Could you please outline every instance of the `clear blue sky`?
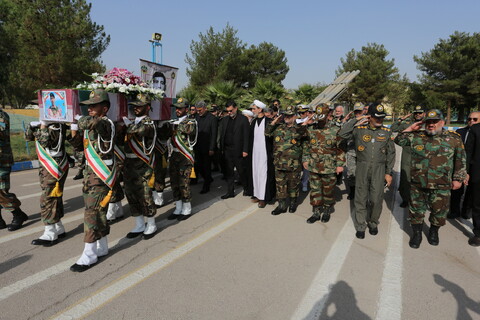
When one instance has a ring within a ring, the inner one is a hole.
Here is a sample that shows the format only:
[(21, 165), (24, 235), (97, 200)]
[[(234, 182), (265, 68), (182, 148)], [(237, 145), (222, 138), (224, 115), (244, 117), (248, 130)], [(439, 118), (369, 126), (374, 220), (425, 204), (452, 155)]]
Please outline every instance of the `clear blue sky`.
[(285, 51), (290, 70), (282, 84), (287, 88), (296, 88), (303, 83), (328, 83), (333, 80), (341, 59), (351, 49), (359, 50), (369, 42), (383, 44), (390, 53), (389, 59), (393, 58), (401, 74), (406, 73), (410, 80), (416, 80), (418, 73), (413, 57), (429, 50), (441, 39), (445, 39), (455, 31), (480, 32), (480, 0), (424, 0), (370, 1), (366, 0), (322, 1), (270, 1), (253, 0), (233, 1), (193, 1), (189, 0), (169, 1), (140, 0), (136, 1), (118, 0), (97, 0), (92, 2), (91, 20), (104, 26), (111, 39), (110, 45), (101, 57), (108, 68), (124, 67), (139, 75), (139, 57), (151, 61), (151, 46), (148, 41), (154, 32), (163, 33), (163, 63), (180, 68), (177, 91), (187, 85), (185, 58), (192, 40), (198, 40), (199, 32), (203, 33), (211, 26), (217, 31), (221, 31), (228, 23), (238, 30), (238, 36), (244, 43), (257, 45), (263, 41), (270, 42)]

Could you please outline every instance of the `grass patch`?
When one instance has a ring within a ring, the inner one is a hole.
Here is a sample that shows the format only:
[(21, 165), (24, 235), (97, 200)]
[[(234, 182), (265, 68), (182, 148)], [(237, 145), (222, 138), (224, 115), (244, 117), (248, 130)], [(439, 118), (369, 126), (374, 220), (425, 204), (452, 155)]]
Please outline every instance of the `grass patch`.
[[(31, 141), (26, 142), (23, 133), (14, 133), (10, 135), (11, 141), (11, 145), (15, 163), (16, 162), (25, 161), (36, 160), (38, 159), (36, 153), (35, 142)], [(73, 155), (73, 148), (70, 144), (66, 143), (66, 150), (69, 155)], [(28, 144), (28, 150), (27, 147), (27, 142)]]

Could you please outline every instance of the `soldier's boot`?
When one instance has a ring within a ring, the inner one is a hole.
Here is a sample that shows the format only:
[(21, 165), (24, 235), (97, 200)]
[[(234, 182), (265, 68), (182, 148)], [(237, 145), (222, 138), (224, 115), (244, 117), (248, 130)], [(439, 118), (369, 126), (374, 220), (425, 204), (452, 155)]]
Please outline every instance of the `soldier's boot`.
[(422, 234), (423, 224), (412, 224), (411, 226), (413, 231), (412, 235), (410, 239), (409, 244), (410, 247), (415, 249), (419, 248), (422, 241)]
[(277, 207), (270, 213), (273, 215), (279, 215), (279, 214), (287, 212), (287, 206), (286, 199), (279, 199), (278, 202), (279, 203)]
[(355, 196), (355, 186), (351, 186), (350, 189), (349, 193), (347, 197), (347, 200), (353, 200)]
[(314, 206), (313, 209), (313, 215), (309, 218), (308, 218), (306, 222), (309, 224), (312, 224), (317, 221), (320, 220), (321, 215), (322, 211), (322, 207), (320, 206)]
[(65, 238), (66, 236), (66, 232), (64, 227), (61, 221), (59, 221), (53, 225), (55, 225), (55, 227), (56, 233), (58, 238)]
[(135, 238), (141, 235), (142, 235), (145, 230), (145, 221), (143, 216), (136, 216), (135, 219), (135, 225), (134, 229), (127, 234), (126, 237), (127, 238), (132, 239), (130, 238)]
[(83, 169), (79, 169), (78, 173), (73, 177), (73, 180), (79, 180), (84, 178), (83, 171)]
[(163, 192), (152, 191), (152, 194), (154, 202), (157, 207), (161, 207), (164, 203)]
[(191, 202), (183, 202), (182, 206), (182, 210), (180, 215), (179, 215), (177, 220), (182, 221), (188, 219), (191, 215)]
[(105, 236), (96, 241), (97, 249), (97, 256), (100, 257), (106, 256), (108, 253), (108, 241), (107, 236)]
[(124, 216), (123, 207), (120, 200), (119, 202), (109, 203), (106, 217), (109, 222), (112, 222), (123, 219)]
[(20, 229), (22, 226), (24, 222), (28, 220), (28, 216), (19, 208), (17, 208), (12, 211), (13, 217), (11, 224), (8, 226), (8, 230), (10, 231), (14, 231)]
[(73, 272), (83, 272), (89, 269), (96, 264), (98, 260), (97, 241), (96, 241), (92, 243), (85, 243), (85, 246), (82, 254), (78, 261), (73, 265), (69, 268)]
[(1, 210), (0, 212), (0, 229), (5, 229), (7, 226), (6, 222), (4, 221), (1, 215)]
[(58, 243), (58, 237), (56, 231), (55, 224), (50, 224), (52, 225), (46, 225), (44, 231), (44, 233), (37, 239), (32, 240), (31, 244), (34, 245), (41, 245), (47, 247), (49, 247)]
[(178, 219), (178, 217), (181, 213), (182, 212), (183, 204), (182, 200), (179, 200), (175, 202), (175, 209), (173, 213), (169, 215), (167, 219), (170, 220), (174, 220)]
[(295, 213), (297, 209), (298, 205), (297, 197), (290, 197), (289, 213)]
[(431, 225), (430, 228), (427, 240), (431, 245), (436, 246), (439, 244), (439, 238), (438, 234), (439, 226), (437, 226)]
[(143, 239), (146, 240), (150, 239), (156, 234), (157, 230), (156, 222), (154, 217), (147, 217), (147, 224), (144, 232), (143, 233)]
[(331, 214), (333, 211), (333, 206), (325, 206), (324, 209), (324, 213), (323, 213), (321, 218), (321, 222), (326, 223), (330, 220)]

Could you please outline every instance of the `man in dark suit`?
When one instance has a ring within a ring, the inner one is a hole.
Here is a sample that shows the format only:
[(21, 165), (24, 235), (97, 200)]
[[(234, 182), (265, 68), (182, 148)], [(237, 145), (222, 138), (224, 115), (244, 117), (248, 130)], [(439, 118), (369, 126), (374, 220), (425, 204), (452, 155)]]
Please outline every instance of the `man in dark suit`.
[(202, 194), (209, 192), (210, 188), (210, 184), (213, 180), (211, 174), (211, 158), (214, 154), (216, 142), (218, 122), (217, 118), (207, 111), (206, 105), (205, 101), (196, 102), (196, 119), (198, 127), (198, 134), (197, 141), (194, 147), (195, 161), (195, 171), (203, 177), (204, 181), (203, 186), (200, 192)]
[(468, 243), (472, 246), (480, 246), (480, 124), (475, 124), (470, 128), (466, 143), (467, 165), (468, 181), (468, 185), (472, 193), (472, 210), (473, 230), (474, 236), (469, 239)]
[[(465, 219), (470, 219), (469, 210), (471, 206), (472, 196), (472, 188), (468, 186), (463, 185), (460, 189), (451, 191), (450, 213), (448, 214), (447, 218), (452, 219), (458, 218), (460, 215)], [(462, 128), (457, 129), (456, 132), (461, 135), (462, 140), (465, 146), (469, 135), (470, 128), (475, 124), (480, 123), (480, 112), (472, 112), (468, 117), (467, 122), (467, 126)], [(463, 194), (464, 196), (463, 204), (461, 207), (461, 200)]]
[(246, 185), (245, 164), (245, 159), (248, 155), (249, 137), (249, 123), (246, 117), (239, 112), (235, 102), (231, 102), (227, 103), (226, 108), (228, 115), (222, 119), (219, 128), (219, 148), (221, 151), (223, 156), (225, 167), (225, 174), (227, 182), (227, 193), (220, 198), (227, 199), (235, 196), (234, 191), (234, 170), (236, 167), (244, 189)]

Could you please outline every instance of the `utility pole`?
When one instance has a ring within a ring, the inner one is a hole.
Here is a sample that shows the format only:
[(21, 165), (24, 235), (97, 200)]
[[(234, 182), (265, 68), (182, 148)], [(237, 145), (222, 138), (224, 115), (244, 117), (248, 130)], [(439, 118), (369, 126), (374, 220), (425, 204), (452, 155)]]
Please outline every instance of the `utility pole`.
[(163, 64), (163, 47), (161, 42), (162, 36), (162, 34), (158, 33), (153, 33), (152, 35), (152, 39), (148, 41), (151, 42), (152, 46), (152, 62), (157, 63), (156, 60), (156, 47), (160, 47), (161, 54), (160, 55), (160, 64)]

